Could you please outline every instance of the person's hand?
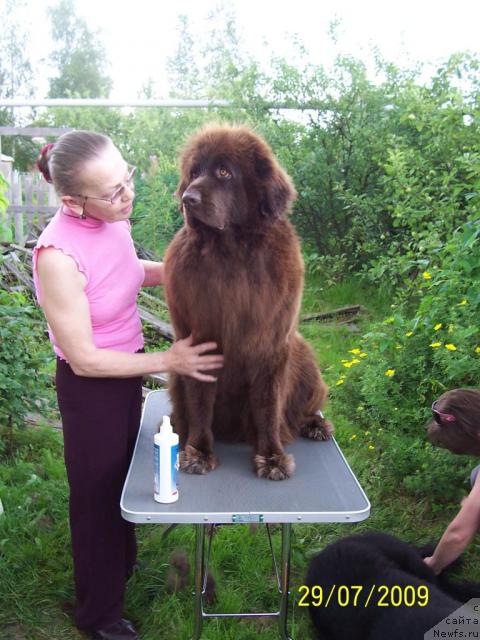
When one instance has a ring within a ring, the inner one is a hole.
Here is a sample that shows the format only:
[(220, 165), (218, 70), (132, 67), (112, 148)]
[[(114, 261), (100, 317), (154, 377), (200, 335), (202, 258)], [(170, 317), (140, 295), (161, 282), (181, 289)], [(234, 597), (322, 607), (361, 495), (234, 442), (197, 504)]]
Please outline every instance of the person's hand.
[(168, 370), (184, 375), (190, 376), (198, 380), (206, 382), (215, 382), (217, 378), (213, 376), (202, 373), (204, 371), (223, 368), (224, 356), (219, 354), (202, 355), (217, 348), (217, 344), (213, 341), (192, 346), (194, 337), (190, 334), (187, 338), (178, 340), (165, 354), (167, 356)]
[(429, 556), (431, 557), (427, 557), (423, 558), (424, 562), (431, 568), (436, 575), (437, 575), (440, 573), (437, 569), (434, 562), (433, 556)]

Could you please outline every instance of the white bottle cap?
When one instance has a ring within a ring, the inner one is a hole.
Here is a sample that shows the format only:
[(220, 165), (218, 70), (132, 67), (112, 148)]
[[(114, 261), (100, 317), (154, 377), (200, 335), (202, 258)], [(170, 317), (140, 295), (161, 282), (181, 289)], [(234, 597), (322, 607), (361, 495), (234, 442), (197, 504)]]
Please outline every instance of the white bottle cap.
[(163, 416), (163, 421), (160, 429), (160, 433), (168, 435), (173, 433), (173, 431), (169, 416)]

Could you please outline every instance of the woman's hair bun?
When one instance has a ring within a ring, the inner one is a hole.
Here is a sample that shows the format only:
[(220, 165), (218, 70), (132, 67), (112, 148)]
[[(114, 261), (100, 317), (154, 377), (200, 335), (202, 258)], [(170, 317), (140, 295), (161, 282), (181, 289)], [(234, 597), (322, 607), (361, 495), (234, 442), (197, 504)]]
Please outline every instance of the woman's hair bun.
[(49, 143), (44, 146), (41, 150), (36, 162), (38, 168), (47, 182), (51, 183), (52, 179), (50, 174), (49, 163), (51, 149), (54, 147), (54, 143)]

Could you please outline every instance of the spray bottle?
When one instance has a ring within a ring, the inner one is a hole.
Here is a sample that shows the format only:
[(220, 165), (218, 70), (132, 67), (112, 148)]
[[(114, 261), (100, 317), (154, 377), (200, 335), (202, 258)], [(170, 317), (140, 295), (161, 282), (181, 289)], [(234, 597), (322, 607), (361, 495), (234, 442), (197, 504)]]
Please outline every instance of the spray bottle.
[(177, 501), (179, 496), (177, 484), (179, 441), (179, 435), (173, 432), (169, 416), (163, 416), (163, 421), (159, 432), (154, 435), (154, 499), (159, 502), (164, 503), (171, 503)]

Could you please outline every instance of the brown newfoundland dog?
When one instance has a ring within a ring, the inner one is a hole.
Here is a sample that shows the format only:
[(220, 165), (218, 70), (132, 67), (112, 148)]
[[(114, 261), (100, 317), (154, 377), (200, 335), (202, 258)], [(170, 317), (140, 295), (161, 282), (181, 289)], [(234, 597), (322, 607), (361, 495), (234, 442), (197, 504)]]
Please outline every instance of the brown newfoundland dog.
[(218, 372), (217, 381), (208, 383), (175, 374), (170, 375), (170, 392), (173, 404), (172, 422), (180, 438), (180, 467), (184, 472), (204, 474), (218, 465), (213, 452), (214, 438), (232, 441), (247, 441), (254, 446), (254, 467), (258, 476), (278, 480), (291, 476), (295, 468), (293, 456), (285, 453), (283, 445), (299, 435), (316, 440), (329, 438), (333, 430), (320, 411), (328, 393), (312, 351), (296, 330), (303, 286), (303, 265), (298, 237), (286, 218), (296, 194), (290, 178), (280, 167), (268, 145), (255, 133), (244, 126), (208, 125), (191, 138), (181, 156), (181, 180), (177, 191), (185, 222), (168, 247), (165, 257), (165, 291), (177, 339), (193, 334), (194, 344), (214, 340), (224, 357), (224, 368)]

